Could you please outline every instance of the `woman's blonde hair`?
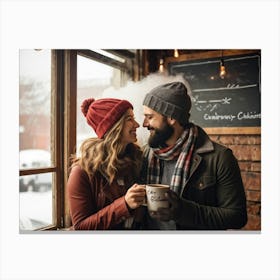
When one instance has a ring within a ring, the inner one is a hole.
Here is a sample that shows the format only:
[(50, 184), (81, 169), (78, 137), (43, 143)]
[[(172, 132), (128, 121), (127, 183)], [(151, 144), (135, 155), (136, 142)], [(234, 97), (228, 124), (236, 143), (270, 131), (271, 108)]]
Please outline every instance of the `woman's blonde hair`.
[(122, 143), (122, 134), (127, 114), (126, 112), (121, 118), (104, 136), (102, 139), (96, 138), (89, 138), (83, 142), (80, 148), (80, 157), (72, 157), (72, 166), (78, 164), (85, 170), (91, 180), (97, 171), (104, 175), (108, 178), (110, 183), (116, 178), (118, 174), (130, 169), (131, 167), (130, 174), (134, 176), (139, 176), (142, 160), (142, 152), (139, 146), (133, 143), (131, 143), (126, 146)]

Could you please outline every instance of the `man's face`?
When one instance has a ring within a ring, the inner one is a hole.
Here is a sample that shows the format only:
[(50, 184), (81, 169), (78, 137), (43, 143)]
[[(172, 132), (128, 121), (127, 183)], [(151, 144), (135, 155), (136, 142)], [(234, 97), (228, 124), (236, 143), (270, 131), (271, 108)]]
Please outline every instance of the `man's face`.
[(166, 146), (166, 141), (173, 135), (174, 131), (173, 127), (169, 124), (166, 117), (158, 113), (146, 106), (143, 107), (144, 111), (144, 118), (143, 127), (146, 127), (150, 132), (150, 136), (148, 140), (148, 142), (149, 146), (153, 148), (164, 147)]

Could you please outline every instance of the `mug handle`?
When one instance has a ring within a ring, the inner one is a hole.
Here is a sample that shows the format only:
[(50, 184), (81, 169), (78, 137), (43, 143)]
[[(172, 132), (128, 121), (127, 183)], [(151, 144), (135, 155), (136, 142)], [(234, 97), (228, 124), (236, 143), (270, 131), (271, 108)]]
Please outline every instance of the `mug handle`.
[[(147, 199), (146, 195), (144, 201), (141, 205), (143, 206), (147, 206)], [(146, 190), (146, 185), (144, 185), (145, 187)]]

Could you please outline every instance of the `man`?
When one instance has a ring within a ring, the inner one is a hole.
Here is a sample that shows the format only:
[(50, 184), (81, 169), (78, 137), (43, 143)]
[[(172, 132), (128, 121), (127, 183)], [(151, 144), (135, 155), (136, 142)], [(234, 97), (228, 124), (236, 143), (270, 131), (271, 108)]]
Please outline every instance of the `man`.
[(166, 195), (170, 205), (168, 209), (162, 208), (155, 213), (150, 213), (148, 217), (148, 229), (209, 230), (239, 229), (247, 223), (246, 201), (244, 189), (238, 164), (230, 149), (211, 141), (203, 129), (189, 121), (191, 105), (191, 101), (184, 84), (180, 82), (173, 82), (156, 87), (145, 96), (143, 104), (145, 118), (143, 125), (150, 131), (149, 144), (144, 150), (144, 176), (147, 183), (158, 183), (170, 185), (171, 190)]

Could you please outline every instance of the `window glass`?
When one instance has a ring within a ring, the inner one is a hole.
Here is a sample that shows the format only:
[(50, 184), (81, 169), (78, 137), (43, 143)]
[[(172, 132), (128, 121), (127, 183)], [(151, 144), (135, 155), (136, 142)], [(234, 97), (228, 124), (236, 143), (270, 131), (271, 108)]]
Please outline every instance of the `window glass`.
[(24, 150), (20, 150), (19, 156), (20, 160), (20, 169), (31, 169), (49, 167), (51, 164), (51, 155), (49, 151), (41, 149), (22, 149)]
[(20, 123), (19, 131), (20, 143), (20, 150), (29, 149), (40, 149), (50, 151), (50, 135), (51, 95), (51, 50), (42, 50), (38, 51), (34, 50), (20, 50), (20, 74), (19, 97), (20, 107), (19, 105)]
[(47, 226), (52, 224), (52, 194), (51, 190), (52, 178), (52, 173), (43, 173), (39, 174), (20, 176), (19, 183), (20, 181), (20, 230), (32, 230)]
[[(52, 166), (51, 151), (51, 89), (51, 50), (35, 50), (20, 50), (19, 55), (19, 151), (19, 161), (20, 170), (29, 169), (45, 168)], [(41, 174), (36, 174), (20, 176), (19, 180), (20, 202), (20, 229), (31, 229), (52, 223), (52, 173), (43, 173)], [(37, 221), (31, 222), (32, 226), (26, 221)], [(48, 216), (44, 214), (48, 212)]]
[(102, 98), (102, 94), (104, 90), (110, 88), (108, 87), (119, 88), (121, 85), (121, 80), (122, 74), (121, 70), (115, 68), (85, 57), (78, 55), (77, 62), (77, 124), (77, 153), (79, 150), (80, 144), (86, 139), (90, 137), (95, 137), (96, 135), (91, 127), (87, 123), (81, 111), (81, 105), (84, 100), (88, 98), (92, 98), (97, 99)]

